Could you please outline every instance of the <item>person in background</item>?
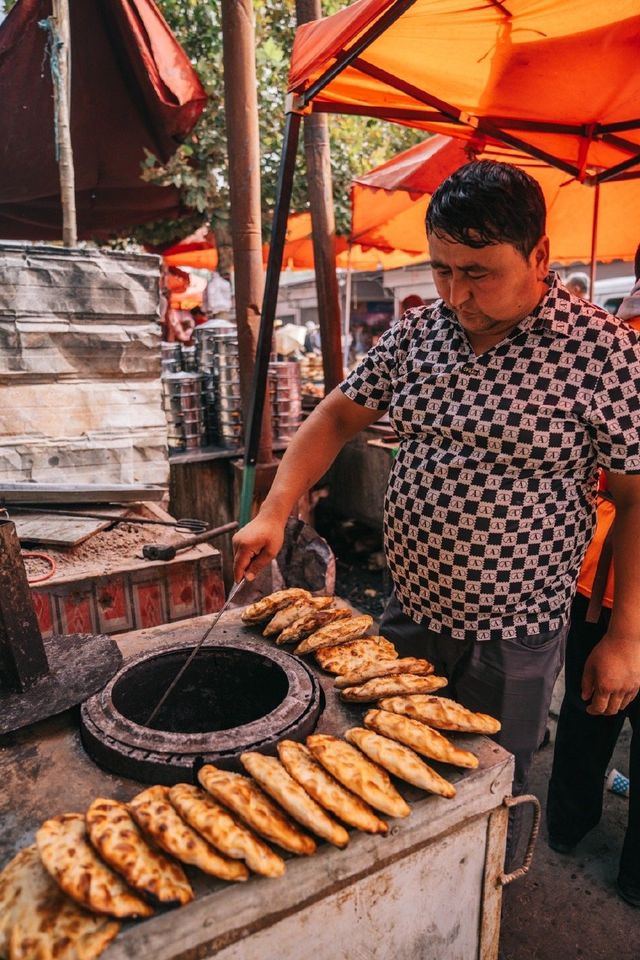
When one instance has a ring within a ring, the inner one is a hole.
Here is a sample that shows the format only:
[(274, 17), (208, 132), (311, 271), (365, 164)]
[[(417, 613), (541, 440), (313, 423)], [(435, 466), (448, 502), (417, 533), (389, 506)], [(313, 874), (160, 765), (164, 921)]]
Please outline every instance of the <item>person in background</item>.
[[(299, 498), (324, 475), (344, 444), (387, 412), (400, 440), (385, 500), (385, 551), (395, 590), (378, 628), (403, 655), (427, 657), (449, 681), (448, 694), (472, 710), (495, 715), (503, 725), (496, 739), (515, 756), (514, 794), (524, 792), (530, 763), (543, 737), (554, 684), (562, 664), (570, 608), (586, 546), (592, 535), (598, 467), (605, 467), (621, 514), (614, 546), (620, 567), (630, 570), (619, 588), (608, 635), (591, 664), (592, 713), (616, 712), (624, 698), (634, 699), (640, 684), (640, 338), (599, 308), (571, 295), (550, 268), (544, 197), (538, 182), (514, 165), (476, 160), (458, 169), (432, 193), (426, 223), (434, 280), (440, 299), (431, 305), (408, 310), (302, 424), (289, 445), (258, 516), (234, 535), (234, 579), (253, 578), (281, 549), (286, 521)], [(518, 848), (512, 833), (509, 862)]]
[(567, 289), (575, 296), (583, 299), (587, 297), (588, 288), (589, 286), (589, 279), (586, 274), (578, 273), (569, 276), (566, 282)]
[(422, 297), (416, 294), (408, 294), (400, 303), (400, 317), (408, 310), (416, 307), (420, 307), (424, 306), (424, 301)]
[[(632, 725), (629, 767), (630, 790), (627, 828), (621, 855), (616, 887), (621, 897), (634, 907), (640, 907), (640, 696), (626, 695), (620, 702), (617, 711), (612, 708), (603, 715), (597, 715), (589, 702), (592, 688), (592, 656), (608, 633), (614, 598), (613, 535), (616, 512), (613, 498), (606, 488), (606, 479), (603, 475), (597, 500), (597, 526), (580, 571), (575, 599), (572, 605), (566, 653), (565, 692), (559, 716), (547, 805), (548, 844), (551, 848), (562, 854), (570, 854), (587, 833), (599, 823), (602, 813), (605, 775), (626, 718)], [(635, 330), (640, 330), (640, 245), (635, 254), (635, 285), (618, 309), (617, 315)]]

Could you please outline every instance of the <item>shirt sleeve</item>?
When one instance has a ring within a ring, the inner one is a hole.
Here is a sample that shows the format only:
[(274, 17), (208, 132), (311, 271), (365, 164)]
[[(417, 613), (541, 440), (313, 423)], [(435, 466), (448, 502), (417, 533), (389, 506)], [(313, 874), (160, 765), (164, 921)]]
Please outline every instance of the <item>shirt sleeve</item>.
[(640, 338), (631, 330), (628, 335), (615, 338), (603, 367), (599, 382), (593, 394), (589, 415), (592, 437), (597, 452), (598, 464), (609, 472), (625, 474), (640, 474)]
[(377, 344), (371, 348), (362, 360), (339, 386), (343, 393), (350, 399), (361, 405), (374, 410), (388, 410), (391, 400), (393, 383), (397, 360), (397, 335), (400, 324), (393, 324), (380, 338)]

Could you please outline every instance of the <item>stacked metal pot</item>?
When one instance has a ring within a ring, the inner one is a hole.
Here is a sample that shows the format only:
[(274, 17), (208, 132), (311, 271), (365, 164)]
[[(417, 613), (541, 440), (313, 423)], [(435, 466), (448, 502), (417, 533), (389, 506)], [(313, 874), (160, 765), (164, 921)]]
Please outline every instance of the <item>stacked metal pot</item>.
[(234, 326), (222, 321), (213, 320), (197, 327), (195, 333), (198, 351), (198, 368), (203, 377), (203, 401), (209, 442), (225, 447), (238, 447), (242, 445), (243, 435), (242, 408), (240, 390), (240, 374), (237, 331)]
[(274, 440), (285, 441), (291, 439), (300, 424), (302, 409), (302, 397), (300, 364), (296, 361), (274, 361), (269, 364), (269, 387), (272, 410), (272, 427)]

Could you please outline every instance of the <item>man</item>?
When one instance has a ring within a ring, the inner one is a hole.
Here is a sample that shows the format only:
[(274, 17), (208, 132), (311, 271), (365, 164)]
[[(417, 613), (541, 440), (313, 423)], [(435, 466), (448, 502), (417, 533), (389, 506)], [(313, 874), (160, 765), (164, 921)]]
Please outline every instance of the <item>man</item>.
[[(633, 729), (629, 755), (630, 790), (627, 828), (620, 860), (616, 887), (621, 897), (632, 906), (640, 908), (640, 696), (624, 698), (616, 714), (594, 714), (587, 695), (583, 695), (583, 684), (589, 689), (589, 677), (585, 668), (591, 653), (609, 630), (611, 611), (614, 601), (614, 581), (611, 549), (616, 511), (611, 494), (603, 488), (598, 495), (596, 532), (589, 546), (579, 575), (576, 596), (572, 606), (566, 653), (565, 692), (559, 716), (547, 805), (548, 843), (558, 853), (569, 854), (585, 835), (599, 823), (602, 813), (605, 774), (623, 725), (628, 717)], [(630, 295), (623, 300), (616, 315), (635, 330), (640, 330), (640, 245), (635, 258), (636, 282)]]
[(627, 573), (620, 584), (609, 632), (591, 656), (589, 693), (595, 713), (614, 713), (640, 686), (640, 604), (635, 601), (640, 572), (640, 446), (640, 346), (637, 337), (597, 307), (572, 297), (550, 271), (544, 200), (537, 182), (511, 165), (480, 161), (461, 167), (434, 192), (426, 217), (434, 280), (441, 299), (431, 306), (408, 311), (380, 340), (342, 384), (321, 403), (290, 443), (272, 488), (257, 517), (235, 536), (235, 576), (253, 576), (281, 547), (284, 522), (300, 496), (322, 476), (345, 442), (388, 410), (400, 440), (385, 502), (385, 548), (395, 591), (380, 628), (402, 650), (429, 658), (450, 679), (449, 693), (470, 708), (496, 715), (503, 722), (498, 741), (516, 755), (514, 792), (523, 792), (531, 759), (543, 736), (553, 685), (561, 665), (570, 605), (584, 551), (592, 532), (597, 466), (607, 468), (622, 518), (615, 548)]

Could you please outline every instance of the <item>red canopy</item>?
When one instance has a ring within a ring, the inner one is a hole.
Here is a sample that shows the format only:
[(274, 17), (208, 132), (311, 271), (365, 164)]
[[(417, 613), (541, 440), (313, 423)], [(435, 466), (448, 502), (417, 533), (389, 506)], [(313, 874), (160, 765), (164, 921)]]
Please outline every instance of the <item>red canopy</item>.
[[(165, 162), (195, 125), (207, 97), (187, 57), (152, 0), (71, 0), (71, 133), (74, 156), (79, 239), (105, 238), (120, 230), (157, 218), (177, 216), (180, 212), (177, 189), (148, 185), (139, 178), (146, 148)], [(53, 93), (49, 61), (45, 51), (47, 33), (37, 24), (51, 15), (51, 0), (19, 0), (0, 28), (0, 223), (0, 237), (33, 240), (59, 239), (62, 233), (58, 173), (54, 144)]]

